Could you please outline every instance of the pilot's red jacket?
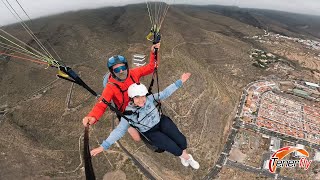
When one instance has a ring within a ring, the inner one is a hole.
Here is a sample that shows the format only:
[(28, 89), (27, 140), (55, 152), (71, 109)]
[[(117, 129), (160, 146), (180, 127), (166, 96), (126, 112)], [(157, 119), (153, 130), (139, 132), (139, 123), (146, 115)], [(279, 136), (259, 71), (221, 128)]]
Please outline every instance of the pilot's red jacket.
[[(144, 66), (131, 69), (129, 71), (127, 79), (123, 82), (118, 81), (111, 76), (109, 77), (108, 82), (105, 87), (100, 98), (91, 111), (87, 116), (94, 117), (98, 120), (99, 120), (105, 111), (107, 107), (107, 105), (101, 101), (103, 97), (106, 101), (110, 102), (112, 100), (122, 113), (125, 109), (129, 102), (129, 99), (127, 90), (129, 86), (136, 82), (140, 82), (140, 78), (147, 75), (152, 74), (154, 70), (156, 65), (155, 62), (155, 57), (153, 52), (151, 52), (150, 55), (150, 60), (149, 64)], [(118, 84), (122, 91), (126, 91), (122, 93), (119, 88), (115, 85), (113, 84)]]

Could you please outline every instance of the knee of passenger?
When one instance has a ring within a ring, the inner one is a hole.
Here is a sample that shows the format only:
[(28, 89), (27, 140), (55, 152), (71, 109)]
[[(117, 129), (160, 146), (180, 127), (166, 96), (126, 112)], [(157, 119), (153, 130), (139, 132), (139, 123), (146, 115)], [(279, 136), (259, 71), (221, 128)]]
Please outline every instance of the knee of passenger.
[(133, 140), (139, 142), (137, 141), (141, 141), (141, 138), (139, 133), (136, 129), (132, 128), (129, 128), (128, 131), (131, 136)]
[(141, 141), (141, 138), (139, 134), (135, 135), (131, 135), (134, 141), (138, 142)]

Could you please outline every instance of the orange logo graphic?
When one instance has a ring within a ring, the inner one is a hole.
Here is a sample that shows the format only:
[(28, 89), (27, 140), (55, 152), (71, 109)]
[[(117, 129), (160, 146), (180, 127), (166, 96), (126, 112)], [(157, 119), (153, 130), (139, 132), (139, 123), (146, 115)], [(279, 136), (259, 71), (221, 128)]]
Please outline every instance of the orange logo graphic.
[[(288, 146), (280, 149), (274, 153), (271, 157), (269, 161), (269, 170), (271, 173), (275, 173), (277, 167), (281, 168), (284, 167), (296, 167), (298, 164), (300, 168), (304, 168), (306, 170), (309, 168), (312, 161), (304, 157), (309, 157), (309, 153), (304, 149), (301, 148)], [(283, 158), (290, 154), (290, 153), (299, 152), (303, 157), (299, 159), (301, 160), (283, 160)]]

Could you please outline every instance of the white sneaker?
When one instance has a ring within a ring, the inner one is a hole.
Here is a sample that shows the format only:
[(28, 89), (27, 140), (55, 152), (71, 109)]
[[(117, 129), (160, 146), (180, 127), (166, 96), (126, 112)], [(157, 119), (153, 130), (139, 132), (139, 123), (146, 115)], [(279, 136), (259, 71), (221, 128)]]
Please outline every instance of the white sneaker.
[(189, 165), (188, 160), (183, 159), (185, 158), (180, 157), (181, 161), (181, 164), (182, 162), (183, 166), (188, 167)]
[(188, 160), (186, 160), (189, 165), (191, 165), (191, 167), (195, 169), (199, 169), (200, 166), (198, 162), (193, 159), (192, 155), (188, 154), (190, 157)]

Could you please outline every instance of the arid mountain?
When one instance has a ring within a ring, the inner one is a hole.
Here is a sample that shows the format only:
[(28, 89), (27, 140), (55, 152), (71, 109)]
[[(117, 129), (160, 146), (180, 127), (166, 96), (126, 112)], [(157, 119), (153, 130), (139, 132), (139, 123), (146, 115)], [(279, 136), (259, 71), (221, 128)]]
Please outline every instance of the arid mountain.
[(208, 7), (199, 7), (203, 10), (205, 8), (209, 11), (222, 14), (222, 15), (236, 19), (244, 23), (271, 31), (281, 34), (286, 35), (294, 35), (291, 33), (296, 33), (295, 36), (304, 37), (306, 36), (310, 38), (315, 37), (320, 38), (319, 28), (320, 28), (319, 16), (311, 15), (304, 15), (271, 10), (253, 9), (240, 8), (236, 7), (228, 6), (206, 6)]
[[(160, 89), (164, 88), (179, 78), (183, 72), (191, 72), (192, 76), (186, 84), (168, 99), (163, 102), (165, 113), (171, 117), (186, 136), (190, 153), (200, 162), (201, 167), (197, 171), (182, 166), (179, 159), (168, 153), (157, 154), (152, 152), (141, 143), (134, 143), (127, 134), (120, 142), (158, 179), (202, 179), (214, 166), (226, 140), (243, 88), (249, 83), (255, 80), (270, 78), (295, 79), (301, 78), (315, 82), (320, 82), (320, 63), (314, 56), (320, 54), (319, 50), (311, 50), (298, 43), (284, 40), (276, 43), (270, 41), (260, 42), (250, 37), (264, 35), (267, 26), (270, 32), (279, 33), (292, 37), (319, 38), (320, 18), (308, 16), (260, 10), (240, 9), (232, 7), (208, 6), (171, 6), (162, 28), (161, 60), (159, 69)], [(9, 60), (0, 60), (1, 85), (0, 92), (0, 170), (0, 179), (85, 179), (81, 154), (82, 136), (83, 132), (82, 119), (90, 110), (96, 102), (95, 98), (82, 88), (55, 77), (56, 69), (12, 58)], [(64, 62), (78, 72), (86, 83), (98, 92), (102, 91), (102, 77), (107, 72), (106, 59), (114, 54), (122, 54), (131, 61), (133, 55), (137, 53), (149, 55), (150, 43), (145, 38), (151, 28), (145, 4), (120, 7), (115, 7), (66, 13), (35, 20), (28, 24), (40, 40), (49, 48), (48, 41)], [(115, 146), (92, 160), (97, 178), (101, 180), (104, 175), (118, 179), (146, 179), (119, 147)], [(108, 110), (101, 120), (91, 128), (90, 139), (91, 147), (97, 147), (110, 133), (114, 115)], [(261, 49), (279, 56), (286, 60), (264, 69), (253, 66), (253, 61), (250, 57), (251, 49)], [(31, 45), (36, 44), (19, 25), (5, 26), (5, 30)], [(151, 81), (149, 77), (142, 80), (147, 84)]]

